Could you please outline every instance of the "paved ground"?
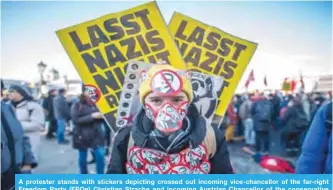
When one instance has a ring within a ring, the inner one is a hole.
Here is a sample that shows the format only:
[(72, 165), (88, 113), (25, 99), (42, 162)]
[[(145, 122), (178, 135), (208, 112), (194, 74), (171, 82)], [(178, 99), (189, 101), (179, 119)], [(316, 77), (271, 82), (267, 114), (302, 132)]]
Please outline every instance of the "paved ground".
[[(41, 149), (40, 162), (38, 168), (34, 171), (35, 173), (54, 174), (75, 174), (79, 173), (78, 162), (78, 152), (71, 147), (71, 144), (67, 145), (58, 145), (55, 140), (46, 140), (42, 135), (41, 145)], [(251, 157), (245, 153), (241, 150), (242, 146), (242, 143), (234, 143), (228, 145), (229, 150), (232, 164), (234, 168), (236, 173), (246, 174), (249, 173), (257, 173), (259, 174), (272, 173), (262, 168), (249, 158)], [(89, 170), (91, 173), (95, 173), (94, 163), (93, 165), (89, 165)], [(295, 162), (295, 158), (291, 158), (290, 161)], [(67, 139), (71, 139), (71, 136), (68, 136)]]

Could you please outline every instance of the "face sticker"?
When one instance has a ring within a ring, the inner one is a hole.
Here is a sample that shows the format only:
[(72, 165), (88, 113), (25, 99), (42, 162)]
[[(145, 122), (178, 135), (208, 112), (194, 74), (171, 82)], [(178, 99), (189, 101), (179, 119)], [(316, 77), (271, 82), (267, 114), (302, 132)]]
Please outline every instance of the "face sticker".
[(151, 82), (151, 87), (152, 91), (158, 94), (165, 95), (171, 95), (179, 93), (181, 90), (183, 85), (180, 77), (176, 72), (169, 70), (162, 70), (154, 75)]
[(173, 106), (168, 103), (161, 108), (157, 115), (155, 119), (155, 126), (158, 130), (166, 132), (171, 132), (179, 130), (181, 127), (182, 121), (181, 117), (177, 111)]
[(186, 117), (188, 108), (188, 102), (186, 101), (182, 103), (179, 107), (179, 112), (182, 119), (184, 119)]
[(148, 78), (147, 73), (145, 70), (142, 70), (140, 74), (140, 77), (139, 82), (141, 83), (145, 81), (146, 79), (147, 81), (147, 76)]
[(92, 85), (85, 85), (84, 87), (85, 93), (86, 91), (89, 95), (89, 96), (93, 102), (93, 103), (97, 103), (100, 100), (101, 96), (101, 91), (100, 93), (99, 89)]
[(170, 174), (191, 174), (191, 171), (188, 166), (184, 165), (178, 165), (180, 166), (176, 166), (170, 169)]
[(147, 117), (153, 121), (154, 121), (154, 116), (152, 107), (148, 104), (145, 104), (145, 112)]

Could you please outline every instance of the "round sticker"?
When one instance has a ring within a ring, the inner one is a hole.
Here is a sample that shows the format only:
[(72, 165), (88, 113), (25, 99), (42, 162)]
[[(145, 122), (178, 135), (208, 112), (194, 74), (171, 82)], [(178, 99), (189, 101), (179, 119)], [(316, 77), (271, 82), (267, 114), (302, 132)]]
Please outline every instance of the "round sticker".
[(162, 70), (154, 75), (152, 78), (151, 83), (151, 89), (156, 93), (165, 95), (165, 94), (169, 95), (176, 94), (180, 92), (183, 86), (182, 81), (180, 77), (176, 72), (169, 70)]
[(101, 96), (101, 93), (98, 88), (92, 85), (85, 85), (84, 88), (85, 92), (88, 92), (89, 96), (94, 103), (96, 103), (100, 100)]

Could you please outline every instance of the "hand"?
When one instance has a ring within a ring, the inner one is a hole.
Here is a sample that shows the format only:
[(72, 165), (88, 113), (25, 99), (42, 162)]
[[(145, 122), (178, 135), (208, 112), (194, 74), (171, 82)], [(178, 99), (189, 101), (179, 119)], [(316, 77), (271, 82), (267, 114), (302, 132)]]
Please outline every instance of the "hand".
[(30, 174), (33, 172), (31, 171), (32, 169), (31, 165), (24, 165), (21, 169), (21, 174)]
[(95, 112), (91, 114), (92, 118), (97, 119), (102, 119), (103, 117), (102, 113), (98, 112)]

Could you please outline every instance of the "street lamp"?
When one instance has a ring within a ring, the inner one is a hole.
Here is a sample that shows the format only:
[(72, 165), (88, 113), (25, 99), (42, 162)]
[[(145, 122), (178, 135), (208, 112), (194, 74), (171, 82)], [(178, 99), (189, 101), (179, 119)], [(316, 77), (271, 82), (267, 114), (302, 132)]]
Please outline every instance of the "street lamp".
[(66, 87), (66, 91), (68, 91), (69, 88), (68, 77), (66, 74), (62, 77), (64, 78), (64, 82)]
[(59, 71), (53, 68), (52, 68), (51, 72), (53, 76), (53, 80), (58, 80), (60, 78), (59, 75)]
[(42, 60), (41, 62), (39, 62), (37, 66), (38, 66), (38, 72), (40, 73), (44, 73), (45, 70), (47, 66)]
[(37, 64), (39, 75), (40, 73), (40, 80), (38, 89), (37, 96), (42, 95), (41, 92), (42, 94), (41, 88), (42, 90), (42, 85), (45, 85), (45, 83), (43, 75), (46, 69), (47, 65), (42, 61), (41, 61)]

